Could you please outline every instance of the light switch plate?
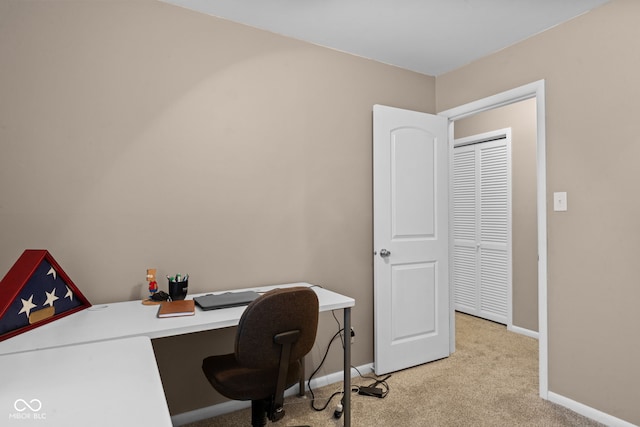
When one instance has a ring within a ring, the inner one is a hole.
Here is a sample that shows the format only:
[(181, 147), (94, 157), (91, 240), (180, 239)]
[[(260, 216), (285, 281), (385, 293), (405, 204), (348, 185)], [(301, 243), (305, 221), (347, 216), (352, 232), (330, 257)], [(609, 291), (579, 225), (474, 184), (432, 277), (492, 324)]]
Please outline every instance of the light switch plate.
[(567, 211), (567, 193), (565, 192), (554, 192), (554, 211)]

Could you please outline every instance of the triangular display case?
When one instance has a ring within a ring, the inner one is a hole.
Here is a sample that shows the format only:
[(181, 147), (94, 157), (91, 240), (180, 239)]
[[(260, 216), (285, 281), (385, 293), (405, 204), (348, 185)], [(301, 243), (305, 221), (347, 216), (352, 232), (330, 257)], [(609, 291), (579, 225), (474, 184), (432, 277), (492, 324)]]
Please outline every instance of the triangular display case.
[(90, 303), (79, 290), (47, 250), (37, 250), (29, 249), (24, 252), (5, 276), (0, 283), (0, 342), (7, 339), (81, 310), (90, 307)]

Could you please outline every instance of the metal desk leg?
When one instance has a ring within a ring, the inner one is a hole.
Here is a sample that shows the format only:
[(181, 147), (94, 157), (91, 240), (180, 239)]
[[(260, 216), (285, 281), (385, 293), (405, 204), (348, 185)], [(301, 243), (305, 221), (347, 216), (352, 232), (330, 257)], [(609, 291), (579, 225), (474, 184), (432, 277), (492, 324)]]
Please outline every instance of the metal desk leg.
[(301, 370), (299, 381), (299, 391), (298, 395), (301, 397), (305, 396), (305, 374), (306, 376), (305, 370), (306, 362), (305, 364), (306, 357), (307, 356), (300, 358)]
[(343, 404), (344, 414), (344, 427), (350, 427), (351, 423), (351, 378), (350, 374), (351, 358), (351, 335), (350, 333), (351, 329), (350, 322), (351, 324), (350, 314), (351, 308), (348, 307), (343, 309), (344, 319), (344, 362), (344, 400)]

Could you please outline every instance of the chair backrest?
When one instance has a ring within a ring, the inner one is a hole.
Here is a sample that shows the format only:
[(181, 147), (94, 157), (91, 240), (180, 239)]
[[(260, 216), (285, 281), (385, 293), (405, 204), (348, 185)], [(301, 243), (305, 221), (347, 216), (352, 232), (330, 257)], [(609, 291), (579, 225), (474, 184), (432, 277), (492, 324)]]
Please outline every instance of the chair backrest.
[(277, 288), (262, 295), (248, 305), (240, 319), (236, 335), (235, 352), (237, 362), (246, 367), (260, 369), (277, 368), (280, 360), (281, 346), (274, 342), (274, 336), (279, 333), (295, 330), (300, 330), (300, 337), (291, 349), (290, 362), (300, 359), (311, 350), (315, 342), (318, 320), (318, 300), (314, 291), (307, 287)]

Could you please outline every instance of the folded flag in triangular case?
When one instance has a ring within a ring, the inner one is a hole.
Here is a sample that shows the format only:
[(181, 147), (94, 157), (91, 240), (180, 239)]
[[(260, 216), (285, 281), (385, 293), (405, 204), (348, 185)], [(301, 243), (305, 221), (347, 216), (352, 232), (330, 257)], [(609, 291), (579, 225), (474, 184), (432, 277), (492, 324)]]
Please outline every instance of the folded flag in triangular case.
[(73, 283), (47, 250), (34, 250), (30, 249), (25, 251), (5, 276), (0, 283), (0, 341), (7, 339), (57, 319), (71, 314), (91, 306), (89, 302)]

